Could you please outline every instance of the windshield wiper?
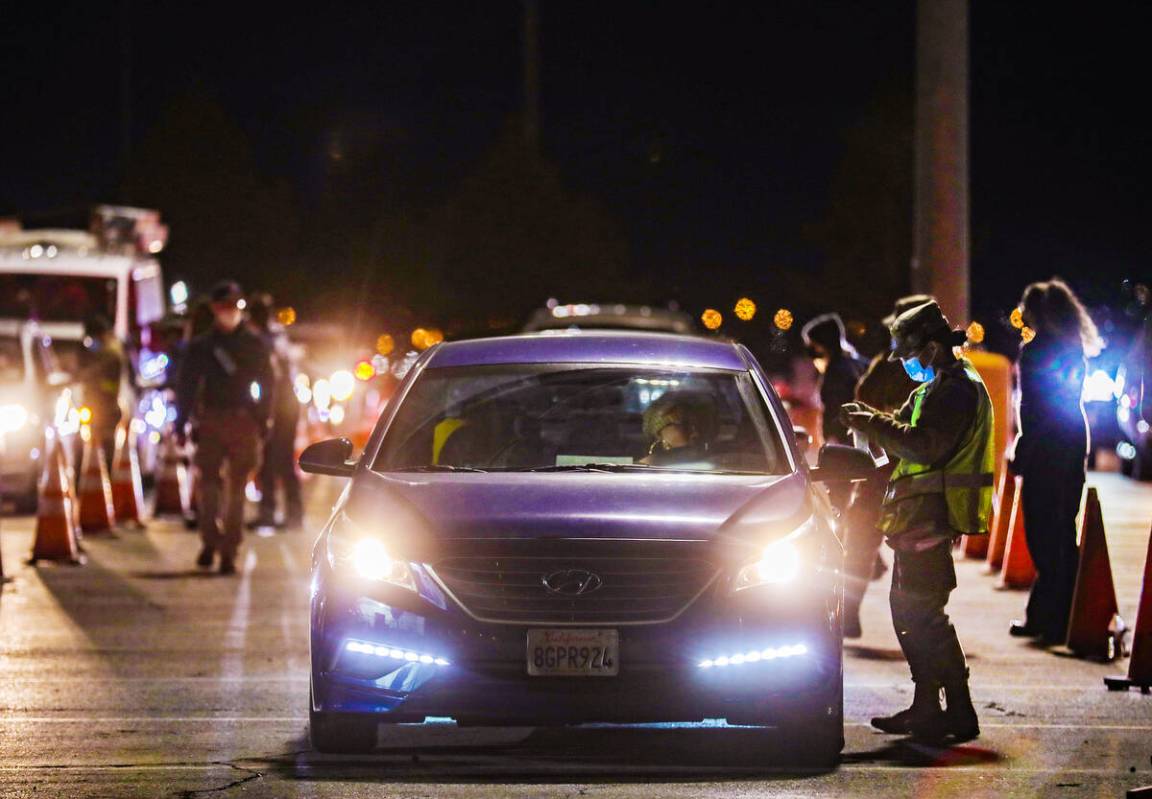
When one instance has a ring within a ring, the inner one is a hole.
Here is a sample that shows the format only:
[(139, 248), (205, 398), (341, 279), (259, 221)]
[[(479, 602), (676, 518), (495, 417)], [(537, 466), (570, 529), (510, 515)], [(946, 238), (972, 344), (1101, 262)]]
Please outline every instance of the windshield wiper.
[(602, 472), (607, 473), (613, 471), (613, 464), (589, 463), (585, 464), (576, 464), (554, 465), (511, 469), (508, 471), (535, 472)]
[(428, 464), (428, 465), (408, 467), (391, 470), (398, 472), (457, 472), (480, 473), (486, 473), (488, 470), (473, 467), (438, 464)]

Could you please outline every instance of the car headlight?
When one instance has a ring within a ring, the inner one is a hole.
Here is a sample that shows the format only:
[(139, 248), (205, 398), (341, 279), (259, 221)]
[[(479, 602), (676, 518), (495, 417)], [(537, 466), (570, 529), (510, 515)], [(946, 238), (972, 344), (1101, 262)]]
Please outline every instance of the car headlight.
[(24, 427), (29, 422), (29, 413), (22, 405), (13, 403), (0, 406), (0, 434), (7, 433), (13, 433)]
[(391, 555), (383, 538), (359, 527), (342, 512), (334, 522), (328, 536), (328, 558), (333, 568), (344, 573), (350, 572), (365, 580), (387, 583), (415, 591), (417, 587), (410, 566), (406, 561), (395, 558)]
[(758, 560), (744, 566), (737, 572), (731, 590), (736, 591), (759, 586), (789, 584), (796, 580), (802, 570), (804, 563), (804, 554), (800, 539), (814, 527), (814, 520), (810, 519), (788, 538), (776, 541), (766, 546)]

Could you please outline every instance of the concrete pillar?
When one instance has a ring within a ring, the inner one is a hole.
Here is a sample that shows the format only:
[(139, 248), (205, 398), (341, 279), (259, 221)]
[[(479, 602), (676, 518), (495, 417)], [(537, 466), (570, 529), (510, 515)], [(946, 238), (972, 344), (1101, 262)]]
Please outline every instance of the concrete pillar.
[(911, 281), (915, 291), (935, 295), (954, 326), (966, 326), (970, 317), (968, 155), (968, 0), (917, 0), (917, 28), (915, 236)]

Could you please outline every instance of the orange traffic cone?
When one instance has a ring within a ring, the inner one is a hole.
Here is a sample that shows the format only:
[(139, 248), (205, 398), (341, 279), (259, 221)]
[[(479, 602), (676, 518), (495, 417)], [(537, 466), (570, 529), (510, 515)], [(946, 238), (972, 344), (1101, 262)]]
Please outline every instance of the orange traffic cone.
[(986, 560), (989, 549), (989, 542), (993, 532), (996, 528), (999, 504), (1005, 490), (1008, 477), (1006, 469), (1001, 475), (994, 495), (992, 513), (989, 523), (989, 534), (973, 535), (967, 535), (963, 537), (962, 549), (964, 557), (971, 559)]
[(1024, 515), (1022, 502), (1023, 488), (1022, 482), (1017, 489), (1011, 512), (1010, 529), (1007, 537), (1000, 576), (996, 588), (1001, 589), (1028, 589), (1034, 581), (1036, 574), (1034, 564), (1028, 550), (1025, 533)]
[(990, 532), (987, 553), (985, 573), (998, 575), (1002, 567), (1007, 539), (1012, 526), (1013, 510), (1021, 489), (1022, 479), (1018, 476), (1006, 476), (996, 500), (996, 507), (994, 515), (994, 524)]
[(116, 451), (113, 464), (111, 481), (113, 505), (116, 519), (121, 525), (130, 525), (138, 529), (145, 528), (142, 518), (143, 508), (143, 488), (136, 447), (135, 437), (127, 425), (122, 425), (116, 431)]
[(155, 487), (154, 516), (171, 515), (186, 517), (189, 511), (189, 497), (187, 468), (172, 436), (168, 436), (160, 456), (159, 470)]
[(80, 431), (84, 442), (84, 449), (79, 489), (80, 519), (80, 528), (85, 534), (111, 532), (115, 522), (115, 518), (110, 481), (107, 467), (104, 462), (101, 448), (89, 428), (85, 427)]
[(1152, 537), (1151, 535), (1145, 562), (1142, 587), (1133, 634), (1133, 639), (1127, 676), (1109, 677), (1103, 678), (1109, 690), (1125, 690), (1133, 686), (1139, 687), (1144, 694), (1152, 693)]
[(58, 439), (52, 439), (52, 450), (45, 460), (45, 467), (40, 480), (35, 540), (29, 563), (34, 564), (41, 560), (59, 561), (74, 564), (83, 564), (84, 558), (80, 551), (78, 533), (73, 512), (73, 499)]
[(1078, 655), (1112, 660), (1119, 656), (1125, 626), (1118, 614), (1118, 607), (1097, 489), (1089, 486), (1085, 503), (1079, 550), (1079, 563), (1069, 622), (1066, 647)]

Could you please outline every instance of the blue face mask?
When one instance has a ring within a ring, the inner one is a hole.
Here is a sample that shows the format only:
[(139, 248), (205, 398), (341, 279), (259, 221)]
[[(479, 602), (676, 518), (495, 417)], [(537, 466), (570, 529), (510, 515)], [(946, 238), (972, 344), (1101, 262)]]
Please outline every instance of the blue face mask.
[(910, 379), (918, 383), (923, 383), (932, 381), (936, 374), (934, 367), (930, 366), (926, 366), (921, 363), (919, 356), (901, 360), (906, 372)]

